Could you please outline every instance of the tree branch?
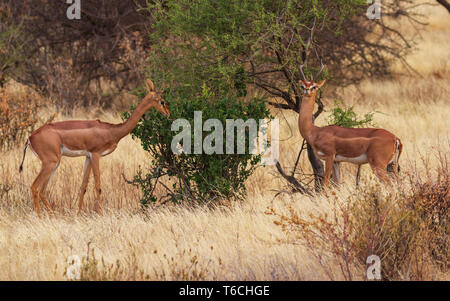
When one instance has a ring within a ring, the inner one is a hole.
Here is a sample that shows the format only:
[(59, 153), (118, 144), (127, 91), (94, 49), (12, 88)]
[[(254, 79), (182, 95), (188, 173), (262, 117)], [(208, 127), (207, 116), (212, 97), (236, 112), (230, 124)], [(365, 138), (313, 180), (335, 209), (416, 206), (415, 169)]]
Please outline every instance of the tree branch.
[(295, 109), (291, 106), (287, 104), (282, 103), (278, 103), (269, 101), (268, 103), (275, 108), (285, 109), (289, 109), (293, 110)]
[(284, 171), (279, 162), (277, 162), (276, 165), (276, 167), (278, 171), (281, 175), (284, 178), (292, 185), (294, 186), (294, 191), (295, 191), (306, 194), (307, 192), (308, 194), (308, 190), (304, 187), (292, 176), (287, 175)]
[(448, 1), (444, 0), (437, 0), (438, 4), (439, 3), (447, 9), (450, 14), (450, 3)]

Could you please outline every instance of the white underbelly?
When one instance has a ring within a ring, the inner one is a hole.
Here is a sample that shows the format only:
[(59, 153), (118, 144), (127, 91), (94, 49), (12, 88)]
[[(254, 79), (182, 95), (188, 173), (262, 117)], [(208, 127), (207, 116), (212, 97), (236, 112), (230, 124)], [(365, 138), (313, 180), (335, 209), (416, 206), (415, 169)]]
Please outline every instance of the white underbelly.
[(63, 145), (61, 149), (63, 157), (64, 156), (75, 157), (84, 156), (91, 157), (92, 154), (89, 152), (85, 150), (71, 150)]
[(345, 157), (340, 155), (336, 155), (335, 157), (335, 161), (340, 162), (348, 162), (356, 164), (363, 164), (368, 163), (366, 153), (363, 153), (363, 154), (357, 157)]

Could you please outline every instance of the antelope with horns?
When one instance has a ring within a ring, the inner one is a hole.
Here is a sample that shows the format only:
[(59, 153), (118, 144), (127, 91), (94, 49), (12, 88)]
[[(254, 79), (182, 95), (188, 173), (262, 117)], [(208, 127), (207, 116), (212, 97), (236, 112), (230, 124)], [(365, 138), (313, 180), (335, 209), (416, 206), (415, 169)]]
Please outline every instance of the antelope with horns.
[[(339, 162), (349, 162), (359, 165), (369, 163), (372, 170), (384, 183), (391, 184), (386, 171), (392, 171), (397, 172), (399, 169), (398, 162), (402, 149), (402, 144), (399, 138), (387, 130), (378, 128), (347, 128), (335, 125), (320, 127), (314, 126), (312, 118), (317, 91), (324, 85), (325, 81), (317, 82), (314, 80), (317, 79), (324, 67), (322, 63), (319, 71), (312, 81), (307, 81), (303, 71), (303, 64), (299, 68), (302, 79), (299, 82), (304, 91), (301, 104), (298, 122), (299, 130), (301, 134), (311, 146), (316, 156), (325, 161), (324, 187), (328, 187), (333, 167), (337, 180), (339, 177)], [(359, 180), (359, 170), (358, 168), (357, 184)]]

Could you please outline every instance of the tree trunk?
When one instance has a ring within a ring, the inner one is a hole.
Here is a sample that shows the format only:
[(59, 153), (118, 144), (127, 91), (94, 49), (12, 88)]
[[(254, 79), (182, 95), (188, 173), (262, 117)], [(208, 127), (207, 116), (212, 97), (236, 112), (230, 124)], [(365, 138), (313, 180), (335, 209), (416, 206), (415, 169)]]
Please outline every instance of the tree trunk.
[(311, 146), (307, 143), (307, 150), (308, 158), (311, 164), (312, 169), (313, 169), (315, 185), (315, 191), (319, 193), (322, 189), (323, 180), (324, 176), (324, 166), (321, 160), (315, 155), (313, 150)]

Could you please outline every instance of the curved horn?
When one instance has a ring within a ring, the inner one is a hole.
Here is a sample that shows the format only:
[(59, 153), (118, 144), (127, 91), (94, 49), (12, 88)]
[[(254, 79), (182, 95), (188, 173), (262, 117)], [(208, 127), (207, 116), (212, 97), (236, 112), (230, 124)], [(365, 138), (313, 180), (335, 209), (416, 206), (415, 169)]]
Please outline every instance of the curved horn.
[(311, 43), (311, 35), (306, 42), (306, 44), (303, 48), (303, 52), (302, 50), (301, 57), (302, 63), (299, 67), (299, 72), (301, 76), (303, 81), (308, 81), (304, 73), (303, 68), (306, 62), (307, 54), (308, 51)]
[(305, 64), (304, 63), (299, 66), (299, 71), (303, 81), (307, 81), (306, 77), (303, 71), (303, 68)]

